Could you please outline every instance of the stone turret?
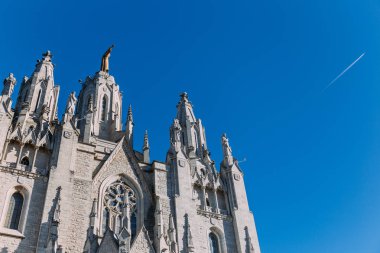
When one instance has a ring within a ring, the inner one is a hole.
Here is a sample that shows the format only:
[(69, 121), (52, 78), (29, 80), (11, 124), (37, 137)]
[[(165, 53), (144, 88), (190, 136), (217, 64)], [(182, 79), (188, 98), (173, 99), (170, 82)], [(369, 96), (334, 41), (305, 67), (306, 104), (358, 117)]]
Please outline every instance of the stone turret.
[(114, 77), (105, 72), (100, 71), (96, 73), (94, 77), (87, 77), (85, 81), (82, 84), (82, 88), (78, 97), (78, 107), (75, 115), (77, 123), (77, 127), (80, 131), (80, 139), (86, 143), (92, 143), (97, 139), (101, 139), (109, 141), (116, 141), (120, 138), (117, 132), (121, 130), (120, 121), (121, 123), (121, 118), (122, 96), (118, 86), (115, 82)]
[[(221, 140), (224, 159), (221, 164), (221, 171), (222, 177), (226, 183), (230, 208), (233, 218), (234, 228), (237, 248), (239, 253), (246, 253), (246, 227), (254, 228), (253, 232), (256, 231), (253, 215), (249, 208), (244, 181), (244, 175), (238, 164), (237, 160), (233, 157), (231, 148), (226, 134), (222, 134)], [(253, 235), (256, 240), (252, 241), (249, 239), (253, 248), (259, 250), (259, 245), (257, 239), (257, 234)]]

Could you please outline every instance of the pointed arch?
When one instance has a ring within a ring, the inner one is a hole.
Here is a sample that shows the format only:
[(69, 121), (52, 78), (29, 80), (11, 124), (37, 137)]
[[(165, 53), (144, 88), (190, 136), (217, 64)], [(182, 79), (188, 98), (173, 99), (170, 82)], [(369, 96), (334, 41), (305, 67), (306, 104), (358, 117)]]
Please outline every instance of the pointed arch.
[(208, 252), (211, 253), (227, 253), (227, 249), (225, 237), (223, 230), (216, 226), (212, 226), (211, 228), (207, 230), (207, 234), (209, 245), (208, 249), (209, 248)]
[[(107, 224), (111, 230), (115, 230), (117, 224), (113, 223), (111, 219), (116, 219), (120, 214), (117, 212), (109, 210), (109, 203), (113, 203), (113, 200), (104, 196), (106, 196), (106, 192), (110, 190), (110, 185), (112, 190), (121, 190), (120, 186), (123, 184), (134, 192), (136, 200), (135, 201), (135, 207), (131, 209), (130, 224), (131, 225), (132, 241), (136, 234), (142, 226), (144, 222), (144, 203), (143, 198), (142, 191), (139, 185), (131, 178), (125, 174), (116, 174), (109, 177), (103, 181), (100, 187), (98, 195), (98, 211), (103, 215), (100, 215), (100, 220), (98, 224), (102, 226), (101, 232), (102, 231), (103, 236), (105, 232), (104, 225)], [(120, 193), (120, 198), (125, 198)], [(111, 186), (116, 183), (115, 187)], [(120, 225), (120, 231), (122, 228)], [(120, 203), (116, 205), (119, 206)], [(106, 200), (108, 203), (107, 205)]]
[(8, 210), (5, 222), (5, 227), (16, 230), (18, 231), (21, 218), (21, 214), (24, 201), (24, 198), (20, 192), (15, 192), (11, 197), (9, 204)]
[(208, 240), (209, 238), (209, 252), (212, 253), (220, 253), (219, 241), (217, 235), (216, 237), (215, 233), (211, 232), (209, 234)]
[[(3, 211), (1, 217), (1, 223), (0, 221), (1, 226), (7, 229), (20, 232), (22, 236), (22, 234), (26, 223), (26, 217), (28, 212), (28, 208), (30, 199), (30, 190), (28, 186), (28, 189), (21, 185), (15, 185), (9, 189), (6, 195), (5, 203)], [(6, 230), (2, 232), (8, 233)]]

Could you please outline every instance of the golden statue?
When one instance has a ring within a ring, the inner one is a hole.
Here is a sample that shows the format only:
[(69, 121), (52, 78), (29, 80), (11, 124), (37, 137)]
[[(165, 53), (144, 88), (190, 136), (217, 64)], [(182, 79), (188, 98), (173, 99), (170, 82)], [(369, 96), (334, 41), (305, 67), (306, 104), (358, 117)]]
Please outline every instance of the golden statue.
[(103, 54), (102, 58), (101, 67), (101, 71), (106, 72), (108, 73), (109, 71), (109, 60), (110, 54), (114, 46), (115, 45), (111, 45), (111, 47), (109, 47), (107, 51)]

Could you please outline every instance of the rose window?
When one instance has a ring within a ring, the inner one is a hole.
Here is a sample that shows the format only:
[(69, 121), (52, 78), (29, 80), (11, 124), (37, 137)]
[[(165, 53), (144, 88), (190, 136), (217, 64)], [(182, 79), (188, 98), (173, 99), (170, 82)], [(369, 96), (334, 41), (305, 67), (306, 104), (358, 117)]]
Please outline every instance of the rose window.
[[(122, 181), (118, 180), (109, 186), (108, 187), (105, 194), (104, 201), (105, 207), (106, 207), (112, 212), (113, 212), (117, 214), (121, 214), (123, 209), (124, 203), (129, 203), (132, 212), (136, 205), (136, 199), (134, 191)], [(128, 198), (127, 200), (124, 198)]]
[(122, 225), (123, 213), (123, 208), (129, 208), (130, 219), (130, 223), (132, 235), (136, 234), (136, 219), (137, 215), (136, 202), (136, 196), (134, 191), (123, 181), (119, 179), (107, 187), (105, 192), (104, 199), (102, 225), (103, 234), (108, 226), (115, 233), (120, 231)]

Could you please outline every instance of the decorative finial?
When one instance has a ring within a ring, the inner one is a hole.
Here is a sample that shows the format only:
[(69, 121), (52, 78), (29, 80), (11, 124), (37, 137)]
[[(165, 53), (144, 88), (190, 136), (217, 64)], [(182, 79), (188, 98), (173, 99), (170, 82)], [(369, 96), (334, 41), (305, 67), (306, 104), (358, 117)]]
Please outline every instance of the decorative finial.
[(127, 122), (128, 121), (134, 122), (133, 121), (132, 107), (130, 103), (128, 110)]
[(184, 92), (180, 94), (181, 100), (187, 102), (188, 102), (188, 96), (187, 92)]
[(43, 55), (43, 61), (47, 61), (50, 62), (53, 56), (50, 50), (47, 50), (47, 52), (43, 53), (42, 57)]
[(148, 135), (148, 131), (146, 130), (145, 129), (144, 140), (143, 150), (149, 149), (149, 144)]

